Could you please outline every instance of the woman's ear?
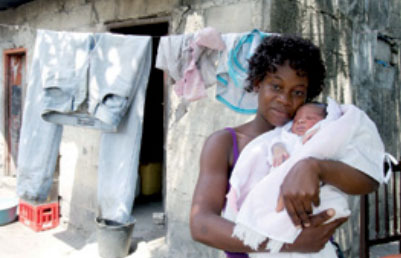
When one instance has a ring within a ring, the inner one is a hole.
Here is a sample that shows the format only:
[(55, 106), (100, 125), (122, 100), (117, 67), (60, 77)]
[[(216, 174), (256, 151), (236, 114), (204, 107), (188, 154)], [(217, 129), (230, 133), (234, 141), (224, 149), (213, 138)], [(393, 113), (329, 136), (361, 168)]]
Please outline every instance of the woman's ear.
[(260, 88), (260, 81), (256, 81), (256, 79), (253, 83), (253, 92), (258, 93)]
[(260, 89), (259, 85), (255, 85), (253, 88), (253, 92), (258, 93), (259, 91), (259, 87)]

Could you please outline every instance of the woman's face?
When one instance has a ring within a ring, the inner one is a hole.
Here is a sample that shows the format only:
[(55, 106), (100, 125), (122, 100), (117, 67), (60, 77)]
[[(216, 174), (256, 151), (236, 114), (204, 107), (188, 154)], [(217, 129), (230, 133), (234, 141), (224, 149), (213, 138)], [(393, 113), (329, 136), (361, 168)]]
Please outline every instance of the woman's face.
[(306, 98), (308, 84), (308, 80), (307, 76), (301, 77), (297, 75), (296, 71), (291, 68), (287, 62), (283, 66), (279, 66), (276, 73), (267, 74), (264, 79), (254, 88), (258, 93), (258, 99), (259, 103), (258, 108), (258, 113), (265, 121), (274, 126), (281, 126), (293, 118), (296, 110), (305, 102)]

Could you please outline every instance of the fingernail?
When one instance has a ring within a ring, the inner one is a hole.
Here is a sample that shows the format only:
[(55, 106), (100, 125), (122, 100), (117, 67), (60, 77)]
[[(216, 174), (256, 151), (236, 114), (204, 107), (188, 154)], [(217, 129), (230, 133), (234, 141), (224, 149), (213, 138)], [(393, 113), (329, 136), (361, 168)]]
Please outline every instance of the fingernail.
[(301, 225), (296, 225), (297, 230), (298, 229), (301, 229), (302, 228)]
[(327, 212), (327, 213), (329, 216), (333, 216), (335, 213), (336, 212), (332, 209), (329, 209)]

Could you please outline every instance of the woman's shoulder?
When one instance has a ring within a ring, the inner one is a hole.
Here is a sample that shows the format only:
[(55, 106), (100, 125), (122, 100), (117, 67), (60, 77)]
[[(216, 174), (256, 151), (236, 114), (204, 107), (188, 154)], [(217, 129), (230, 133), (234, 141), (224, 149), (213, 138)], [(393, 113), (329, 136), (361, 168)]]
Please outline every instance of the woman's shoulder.
[(223, 128), (221, 129), (216, 131), (212, 133), (208, 136), (206, 140), (205, 145), (210, 144), (217, 144), (221, 146), (222, 147), (231, 147), (232, 145), (232, 139), (233, 137), (232, 132), (236, 133), (234, 128)]

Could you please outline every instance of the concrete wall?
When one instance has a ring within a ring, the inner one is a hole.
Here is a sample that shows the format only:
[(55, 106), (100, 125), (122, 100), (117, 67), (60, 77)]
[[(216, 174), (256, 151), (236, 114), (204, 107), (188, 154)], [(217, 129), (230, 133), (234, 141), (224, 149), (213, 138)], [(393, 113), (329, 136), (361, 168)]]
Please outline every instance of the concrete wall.
[[(53, 1), (37, 0), (18, 8), (0, 13), (0, 24), (18, 24), (19, 28), (0, 26), (0, 49), (21, 46), (28, 48), (28, 64), (31, 56), (36, 28), (81, 31), (105, 31), (105, 24), (116, 21), (163, 16), (170, 16), (170, 33), (187, 33), (208, 26), (214, 26), (222, 32), (242, 32), (257, 28), (265, 31), (296, 33), (311, 39), (321, 47), (328, 68), (327, 87), (323, 95), (333, 97), (344, 103), (354, 103), (366, 110), (378, 126), (389, 152), (400, 157), (400, 68), (399, 41), (401, 33), (399, 29), (401, 4), (396, 0), (379, 1), (359, 0), (306, 0), (302, 1), (286, 0), (229, 0), (135, 1), (123, 0), (115, 1), (61, 0)], [(182, 103), (168, 86), (166, 156), (166, 210), (168, 222), (168, 257), (222, 257), (221, 252), (193, 242), (189, 235), (188, 219), (191, 200), (199, 169), (198, 158), (205, 138), (215, 130), (228, 126), (234, 126), (252, 118), (234, 113), (214, 99), (214, 87), (208, 90), (208, 98), (187, 105)], [(96, 203), (96, 183), (97, 155), (99, 148), (99, 132), (66, 126), (61, 147), (60, 188), (64, 203), (63, 212), (75, 226), (90, 230)], [(340, 233), (340, 241), (356, 243), (356, 232), (352, 233), (353, 227), (351, 222)], [(375, 58), (388, 63), (388, 67), (376, 62)], [(378, 33), (389, 37), (377, 41)], [(0, 94), (0, 103), (5, 102), (1, 87)], [(0, 153), (5, 140), (0, 139)], [(2, 71), (0, 66), (0, 80), (3, 84)], [(3, 112), (0, 112), (0, 121), (4, 121)], [(347, 253), (351, 253), (351, 247), (347, 246)], [(4, 130), (0, 125), (0, 131), (4, 136)]]
[[(4, 50), (9, 48), (22, 47), (27, 49), (28, 70), (29, 70), (35, 38), (36, 29), (43, 29), (92, 32), (107, 30), (105, 24), (130, 20), (146, 17), (170, 16), (179, 1), (174, 0), (162, 1), (115, 1), (99, 0), (95, 1), (77, 0), (57, 0), (53, 1), (37, 0), (28, 3), (17, 8), (6, 11), (0, 12), (0, 24), (18, 24), (18, 26), (0, 26), (0, 49)], [(100, 133), (94, 130), (65, 126), (60, 151), (60, 194), (62, 198), (61, 211), (63, 218), (69, 220), (72, 225), (87, 231), (94, 231), (94, 215), (96, 208), (96, 200), (97, 170)], [(0, 130), (1, 134), (0, 141), (0, 167), (3, 165), (5, 147), (4, 116), (3, 104), (0, 104)], [(4, 86), (3, 66), (0, 66), (0, 83)], [(0, 103), (4, 103), (3, 87), (0, 87)]]
[[(310, 0), (304, 1), (282, 0), (266, 1), (186, 1), (187, 7), (182, 12), (184, 18), (177, 20), (178, 26), (174, 26), (174, 31), (185, 32), (189, 24), (193, 24), (216, 27), (223, 32), (235, 32), (244, 31), (255, 27), (265, 31), (299, 34), (310, 39), (321, 47), (328, 71), (325, 90), (321, 97), (330, 96), (344, 103), (354, 103), (366, 111), (376, 123), (386, 145), (386, 150), (395, 156), (400, 157), (400, 107), (399, 48), (400, 30), (391, 30), (399, 24), (401, 5), (396, 1), (324, 1)], [(191, 242), (188, 228), (188, 212), (176, 212), (183, 203), (190, 204), (191, 196), (197, 176), (198, 164), (194, 163), (199, 155), (204, 139), (215, 130), (247, 119), (234, 114), (214, 101), (206, 100), (191, 105), (184, 117), (179, 121), (169, 125), (167, 148), (168, 175), (167, 208), (169, 223), (168, 237), (171, 255), (179, 257), (216, 257), (222, 254), (212, 249), (205, 249), (202, 245)], [(337, 234), (338, 241), (342, 243), (348, 257), (357, 257), (359, 236), (358, 221), (358, 213), (354, 213), (352, 218)], [(391, 49), (388, 43), (376, 40), (379, 33), (395, 38)], [(389, 64), (386, 68), (374, 61), (377, 59), (385, 61)], [(176, 109), (172, 100), (171, 112), (180, 111), (178, 104)], [(359, 210), (357, 197), (353, 201), (356, 210)], [(192, 158), (182, 159), (183, 154), (187, 157), (190, 152)], [(180, 146), (174, 143), (180, 138)], [(205, 123), (199, 125), (199, 120)]]

